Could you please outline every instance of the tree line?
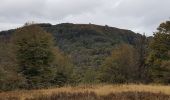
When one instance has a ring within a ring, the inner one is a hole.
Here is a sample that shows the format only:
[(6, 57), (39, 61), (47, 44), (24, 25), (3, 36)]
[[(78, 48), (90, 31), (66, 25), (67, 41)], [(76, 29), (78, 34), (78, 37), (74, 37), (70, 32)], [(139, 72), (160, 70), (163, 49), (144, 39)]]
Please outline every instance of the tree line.
[(4, 41), (0, 42), (0, 90), (4, 91), (4, 90), (27, 89), (33, 89), (44, 88), (68, 85), (88, 84), (109, 83), (107, 84), (124, 83), (155, 83), (170, 84), (170, 21), (165, 22), (160, 24), (160, 25), (152, 38), (149, 38), (143, 35), (137, 41), (135, 45), (132, 45), (124, 43), (117, 44), (112, 51), (111, 55), (105, 58), (101, 65), (96, 68), (80, 68), (75, 66), (70, 56), (66, 54), (59, 49), (57, 45), (54, 41), (52, 34), (45, 31), (40, 27), (36, 25), (26, 25), (23, 27), (19, 28), (14, 32), (10, 38), (4, 40), (1, 36), (0, 39)]

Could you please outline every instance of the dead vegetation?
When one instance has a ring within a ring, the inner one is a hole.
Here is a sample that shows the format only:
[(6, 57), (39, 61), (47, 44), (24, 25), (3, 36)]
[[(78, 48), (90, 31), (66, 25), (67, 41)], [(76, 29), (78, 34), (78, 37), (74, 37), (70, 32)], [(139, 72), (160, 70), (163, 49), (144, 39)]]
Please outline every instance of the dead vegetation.
[(66, 87), (49, 89), (39, 90), (35, 90), (25, 91), (27, 90), (18, 91), (6, 92), (0, 93), (0, 100), (170, 100), (170, 86), (152, 85), (93, 85), (95, 86), (89, 85), (82, 85), (84, 86), (70, 87), (71, 86)]

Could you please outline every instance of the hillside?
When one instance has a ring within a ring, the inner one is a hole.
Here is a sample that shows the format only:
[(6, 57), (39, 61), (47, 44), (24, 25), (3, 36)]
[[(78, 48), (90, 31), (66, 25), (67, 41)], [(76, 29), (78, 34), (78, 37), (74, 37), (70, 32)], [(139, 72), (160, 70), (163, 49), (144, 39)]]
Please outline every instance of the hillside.
[[(170, 60), (169, 51), (169, 34), (164, 31), (169, 23), (167, 22), (159, 25), (158, 32), (152, 37), (146, 37), (140, 34), (135, 33), (129, 30), (114, 28), (115, 27), (104, 26), (89, 24), (77, 24), (65, 23), (56, 25), (46, 24), (27, 25), (27, 26), (16, 29), (0, 32), (0, 39), (1, 43), (0, 54), (0, 63), (1, 67), (0, 72), (1, 90), (29, 89), (33, 89), (46, 88), (53, 86), (61, 87), (67, 85), (90, 84), (107, 83), (111, 84), (120, 83), (158, 83), (169, 84), (169, 74), (167, 74), (169, 71), (169, 58)], [(168, 28), (166, 32), (169, 32)]]
[[(110, 54), (115, 45), (116, 45), (120, 43), (126, 43), (134, 45), (137, 44), (137, 40), (142, 36), (139, 34), (137, 34), (129, 30), (120, 29), (112, 27), (106, 26), (102, 26), (90, 24), (78, 24), (65, 23), (56, 25), (46, 24), (37, 24), (46, 30), (47, 32), (52, 33), (55, 38), (56, 44), (59, 48), (72, 58), (72, 59), (74, 63), (77, 67), (85, 68), (90, 67), (98, 67), (105, 58), (106, 57)], [(10, 31), (6, 31), (0, 32), (1, 40), (3, 40), (3, 41), (9, 38), (11, 33), (12, 33), (16, 30), (8, 30)], [(4, 35), (5, 37), (5, 38), (3, 37)]]

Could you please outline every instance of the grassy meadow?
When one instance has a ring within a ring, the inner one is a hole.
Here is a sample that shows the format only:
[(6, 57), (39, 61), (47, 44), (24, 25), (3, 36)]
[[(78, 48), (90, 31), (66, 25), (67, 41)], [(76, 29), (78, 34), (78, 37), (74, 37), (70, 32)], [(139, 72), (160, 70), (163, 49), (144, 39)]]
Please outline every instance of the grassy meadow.
[(0, 95), (0, 100), (170, 100), (170, 86), (156, 85), (138, 85), (130, 84), (128, 85), (83, 85), (74, 87), (68, 86), (67, 86), (60, 88), (43, 89), (39, 90), (25, 90), (5, 92), (1, 92)]

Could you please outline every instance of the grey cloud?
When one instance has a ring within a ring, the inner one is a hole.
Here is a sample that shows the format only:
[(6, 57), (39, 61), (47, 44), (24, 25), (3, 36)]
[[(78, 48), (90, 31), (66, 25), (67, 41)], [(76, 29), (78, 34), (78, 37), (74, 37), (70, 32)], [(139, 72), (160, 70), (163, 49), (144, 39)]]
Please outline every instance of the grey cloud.
[[(64, 0), (48, 0), (45, 12), (45, 16), (46, 16), (50, 17), (48, 16), (63, 18), (67, 16), (80, 14), (89, 12), (89, 11), (91, 12), (98, 7), (102, 5), (102, 2), (105, 0), (98, 0), (96, 3), (96, 0), (72, 0), (68, 1)], [(51, 6), (48, 6), (49, 5)]]
[(9, 29), (13, 27), (17, 27), (27, 21), (44, 22), (49, 22), (54, 24), (62, 22), (86, 23), (92, 22), (91, 23), (104, 25), (107, 24), (111, 26), (116, 27), (133, 30), (133, 31), (142, 33), (145, 32), (149, 35), (153, 34), (152, 33), (161, 22), (167, 20), (170, 16), (169, 9), (170, 1), (168, 0), (1, 0), (0, 7), (0, 30)]

